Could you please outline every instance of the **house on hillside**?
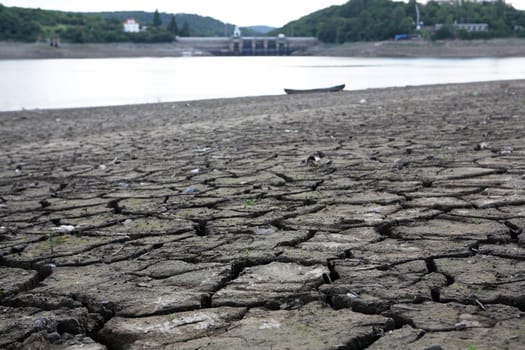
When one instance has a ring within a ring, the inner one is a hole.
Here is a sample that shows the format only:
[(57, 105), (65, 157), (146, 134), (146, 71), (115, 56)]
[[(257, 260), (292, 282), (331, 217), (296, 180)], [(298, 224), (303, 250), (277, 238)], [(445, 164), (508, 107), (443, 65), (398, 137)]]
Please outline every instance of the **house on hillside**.
[[(489, 29), (489, 25), (486, 23), (464, 23), (462, 24), (454, 23), (453, 26), (456, 30), (464, 30), (468, 32), (487, 32)], [(437, 30), (441, 29), (444, 25), (442, 24), (437, 24), (436, 23), (435, 28)]]
[(133, 18), (128, 18), (130, 19), (126, 19), (123, 23), (123, 28), (124, 32), (135, 33), (136, 33), (140, 31), (140, 24)]
[(489, 25), (486, 23), (465, 23), (461, 24), (456, 24), (455, 27), (459, 30), (465, 30), (468, 32), (485, 32), (489, 31)]

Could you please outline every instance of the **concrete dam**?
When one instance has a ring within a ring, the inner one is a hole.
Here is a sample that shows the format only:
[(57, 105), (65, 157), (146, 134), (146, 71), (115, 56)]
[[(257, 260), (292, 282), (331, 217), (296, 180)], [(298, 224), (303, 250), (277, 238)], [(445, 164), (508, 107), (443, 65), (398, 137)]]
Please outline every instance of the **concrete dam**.
[(246, 37), (242, 36), (224, 37), (180, 37), (176, 39), (181, 46), (189, 55), (196, 54), (209, 54), (219, 56), (280, 56), (289, 55), (303, 51), (320, 43), (316, 37), (287, 37), (283, 35), (273, 37)]

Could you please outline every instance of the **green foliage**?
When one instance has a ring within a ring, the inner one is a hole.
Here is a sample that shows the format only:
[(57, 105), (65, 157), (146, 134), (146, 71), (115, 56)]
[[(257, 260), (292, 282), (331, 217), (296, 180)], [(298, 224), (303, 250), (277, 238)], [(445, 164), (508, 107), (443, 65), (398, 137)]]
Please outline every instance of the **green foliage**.
[(454, 38), (456, 34), (454, 28), (452, 24), (446, 24), (436, 31), (432, 37), (433, 40), (440, 40)]
[(249, 199), (245, 200), (245, 206), (252, 206), (256, 204), (256, 198), (251, 198), (253, 199)]
[[(374, 41), (391, 39), (397, 34), (414, 34), (416, 30), (416, 19), (415, 0), (411, 0), (407, 3), (388, 0), (350, 0), (344, 5), (331, 7), (315, 12), (296, 21), (291, 22), (279, 29), (272, 31), (271, 35), (283, 33), (289, 36), (316, 36), (322, 41), (330, 43), (341, 43), (351, 41)], [(437, 24), (446, 24), (434, 34), (432, 39), (460, 38), (469, 39), (523, 35), (520, 31), (515, 31), (514, 26), (520, 26), (525, 27), (525, 11), (518, 11), (500, 0), (493, 3), (477, 3), (468, 1), (444, 3), (429, 1), (426, 5), (419, 3), (420, 19), (427, 26), (433, 26)], [(490, 31), (482, 33), (470, 33), (462, 31), (456, 31), (452, 25), (456, 23), (488, 23)]]
[(49, 249), (49, 254), (52, 255), (54, 254), (54, 250), (55, 244), (54, 234), (53, 233), (49, 233), (47, 234), (47, 238)]
[[(211, 18), (188, 14), (169, 14), (156, 11), (152, 13), (136, 11), (89, 13), (85, 14), (12, 7), (6, 7), (0, 4), (0, 40), (8, 40), (32, 42), (39, 40), (44, 41), (53, 37), (60, 37), (61, 41), (78, 42), (169, 42), (174, 40), (174, 36), (223, 36), (232, 34), (234, 26)], [(351, 0), (343, 5), (330, 7), (313, 13), (272, 32), (267, 35), (283, 33), (289, 36), (316, 36), (324, 42), (337, 43), (352, 41), (372, 41), (392, 39), (396, 34), (414, 34), (416, 23), (415, 0), (411, 0), (407, 3), (388, 0)], [(516, 28), (525, 28), (525, 11), (518, 11), (501, 0), (491, 3), (476, 3), (467, 1), (444, 3), (429, 1), (426, 5), (418, 4), (423, 24), (429, 27), (439, 23), (447, 25), (432, 35), (432, 39), (447, 38), (471, 39), (513, 36), (525, 37), (525, 30)], [(143, 24), (153, 23), (147, 31), (138, 33), (123, 33), (122, 28), (122, 21), (131, 17)], [(455, 29), (452, 24), (456, 23), (487, 23), (490, 29), (488, 33), (471, 33)], [(258, 35), (248, 29), (243, 29), (243, 35)], [(178, 27), (177, 23), (183, 23), (182, 29)], [(426, 31), (422, 36), (429, 37)]]
[[(225, 25), (224, 23), (208, 17), (183, 14), (171, 15), (163, 13), (129, 12), (74, 13), (36, 9), (28, 9), (13, 7), (6, 7), (0, 4), (0, 40), (7, 40), (31, 42), (44, 41), (58, 36), (62, 42), (85, 43), (95, 42), (99, 43), (122, 42), (173, 42), (175, 35), (188, 36), (192, 35), (199, 36), (224, 36), (226, 32), (233, 33), (233, 24)], [(144, 24), (153, 23), (147, 30), (139, 33), (124, 33), (122, 23), (127, 18), (134, 18), (140, 23)], [(178, 28), (177, 23), (186, 23), (182, 29)]]
[(174, 35), (178, 35), (178, 27), (176, 21), (176, 19), (174, 15), (172, 15), (170, 19), (170, 21), (167, 28), (169, 32), (173, 34)]
[(158, 10), (155, 10), (153, 17), (153, 26), (158, 28), (159, 27), (162, 25), (162, 21), (159, 13)]
[(247, 32), (251, 36), (264, 35), (269, 32), (275, 29), (276, 28), (268, 26), (260, 25), (255, 25), (257, 26), (243, 27), (241, 29), (243, 33)]
[[(162, 23), (165, 23), (168, 29), (171, 22), (171, 18), (173, 15), (178, 26), (179, 34), (182, 28), (180, 24), (188, 23), (188, 28), (191, 28), (191, 36), (207, 36), (216, 37), (225, 36), (225, 31), (230, 35), (233, 33), (234, 25), (222, 22), (210, 17), (205, 17), (193, 14), (189, 14), (179, 13), (175, 15), (161, 12), (159, 13)], [(106, 18), (115, 18), (121, 21), (131, 17), (141, 23), (152, 23), (154, 14), (140, 11), (121, 11), (117, 12), (109, 12), (91, 13)]]
[(33, 15), (39, 15), (39, 10), (33, 10), (26, 12), (16, 8), (10, 9), (0, 4), (0, 40), (13, 40), (31, 42), (37, 40), (41, 33), (41, 28), (37, 21), (36, 16)]
[(189, 26), (188, 22), (184, 22), (184, 23), (180, 31), (179, 32), (179, 36), (184, 37), (189, 37), (191, 34), (190, 26)]

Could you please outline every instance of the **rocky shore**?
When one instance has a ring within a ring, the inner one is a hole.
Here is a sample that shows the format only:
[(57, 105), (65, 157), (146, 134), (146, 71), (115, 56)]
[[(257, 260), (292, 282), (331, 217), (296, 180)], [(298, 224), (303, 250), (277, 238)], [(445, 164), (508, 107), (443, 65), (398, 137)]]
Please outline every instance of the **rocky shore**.
[[(458, 40), (432, 42), (423, 40), (368, 42), (349, 43), (341, 45), (329, 45), (321, 44), (310, 48), (305, 52), (297, 53), (301, 55), (314, 55), (352, 57), (431, 57), (454, 58), (495, 57), (525, 57), (525, 39), (511, 38), (509, 39), (475, 40), (468, 41)], [(190, 52), (194, 55), (210, 55), (204, 51), (181, 43), (159, 44), (139, 44), (127, 43), (105, 44), (78, 44), (64, 43), (58, 48), (52, 47), (44, 43), (28, 43), (0, 42), (0, 59), (35, 59), (58, 58), (107, 58), (130, 57), (180, 57)]]
[(0, 112), (0, 348), (9, 349), (383, 349), (522, 349), (525, 341), (525, 80), (401, 88), (321, 94), (244, 98), (83, 109)]

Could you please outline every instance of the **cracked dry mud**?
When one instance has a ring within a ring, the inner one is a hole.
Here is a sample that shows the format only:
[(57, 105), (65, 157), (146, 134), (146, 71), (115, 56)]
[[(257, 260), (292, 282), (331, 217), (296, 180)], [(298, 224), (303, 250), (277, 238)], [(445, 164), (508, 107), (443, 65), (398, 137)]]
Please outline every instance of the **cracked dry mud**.
[(10, 112), (0, 114), (0, 348), (9, 349), (429, 349), (524, 349), (525, 341), (525, 80), (361, 91), (323, 95), (283, 96), (82, 109)]

